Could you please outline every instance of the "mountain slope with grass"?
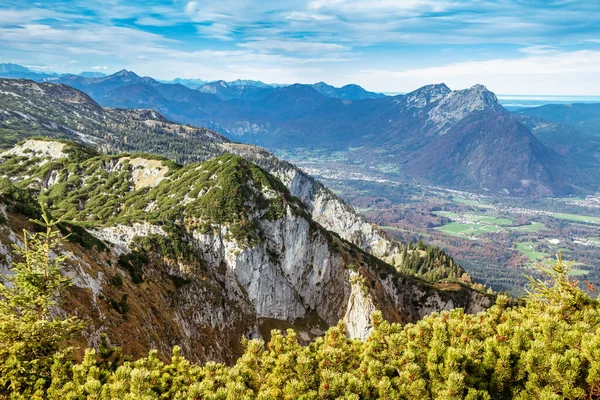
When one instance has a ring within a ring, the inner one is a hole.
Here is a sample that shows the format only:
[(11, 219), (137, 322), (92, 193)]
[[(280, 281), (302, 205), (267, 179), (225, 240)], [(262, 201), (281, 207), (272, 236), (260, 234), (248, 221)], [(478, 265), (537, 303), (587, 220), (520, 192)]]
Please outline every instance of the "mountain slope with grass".
[(345, 319), (352, 337), (365, 337), (370, 330), (369, 314), (377, 308), (391, 321), (415, 321), (434, 311), (463, 307), (469, 312), (478, 312), (490, 304), (490, 297), (457, 282), (451, 285), (433, 284), (402, 273), (324, 228), (313, 220), (304, 203), (292, 195), (280, 181), (253, 163), (231, 154), (184, 166), (160, 157), (140, 154), (100, 155), (95, 150), (70, 142), (38, 138), (27, 140), (0, 155), (0, 169), (6, 200), (2, 241), (5, 273), (10, 269), (12, 243), (19, 243), (19, 226), (29, 226), (20, 207), (28, 203), (28, 212), (37, 215), (36, 201), (46, 204), (50, 213), (63, 221), (65, 232), (73, 231), (73, 262), (67, 272), (76, 281), (67, 309), (83, 317), (88, 323), (87, 337), (90, 342), (98, 341), (100, 332), (107, 332), (115, 341), (123, 341), (131, 355), (156, 348), (165, 355), (171, 346), (179, 344), (191, 359), (229, 361), (239, 354), (238, 340), (242, 337), (268, 337), (271, 327), (294, 327), (305, 340), (318, 336), (328, 327)]

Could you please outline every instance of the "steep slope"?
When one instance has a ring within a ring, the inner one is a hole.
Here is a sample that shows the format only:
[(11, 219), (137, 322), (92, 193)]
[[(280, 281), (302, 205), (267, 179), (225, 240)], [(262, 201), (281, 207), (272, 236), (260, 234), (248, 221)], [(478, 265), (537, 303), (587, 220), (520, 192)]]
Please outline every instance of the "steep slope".
[(600, 104), (571, 104), (569, 105), (549, 105), (516, 111), (512, 114), (521, 122), (530, 128), (532, 132), (541, 142), (568, 158), (589, 163), (591, 168), (598, 170), (600, 162)]
[[(283, 181), (292, 194), (304, 202), (316, 222), (372, 254), (392, 264), (405, 273), (415, 274), (423, 265), (409, 265), (407, 258), (402, 256), (405, 245), (386, 237), (384, 233), (368, 222), (326, 188), (291, 164), (282, 161), (260, 148), (254, 146), (230, 143), (224, 137), (205, 129), (175, 124), (153, 111), (137, 110), (119, 110), (102, 108), (83, 93), (63, 85), (39, 84), (29, 81), (0, 80), (0, 117), (4, 116), (0, 121), (5, 147), (15, 144), (19, 140), (28, 136), (43, 135), (69, 139), (91, 144), (104, 151), (138, 151), (160, 154), (181, 163), (197, 162), (228, 153), (237, 154), (259, 165)], [(431, 280), (460, 277), (464, 272), (449, 256), (442, 254), (433, 263), (437, 266), (431, 271), (426, 271), (422, 277)], [(307, 88), (310, 95), (322, 97), (313, 90)], [(419, 259), (420, 264), (427, 262), (424, 254)]]
[(547, 148), (532, 135), (526, 127), (504, 113), (490, 113), (486, 115), (474, 116), (464, 119), (449, 128), (443, 125), (442, 132), (430, 145), (410, 155), (407, 169), (412, 173), (434, 182), (442, 182), (450, 186), (462, 187), (470, 186), (472, 182), (478, 182), (481, 189), (515, 195), (524, 194), (552, 195), (554, 193), (568, 193), (574, 189), (570, 184), (567, 162)]
[(476, 312), (490, 305), (490, 298), (459, 284), (445, 285), (445, 289), (399, 274), (395, 269), (364, 252), (315, 223), (302, 202), (292, 196), (282, 183), (255, 165), (237, 156), (225, 155), (206, 162), (183, 167), (161, 158), (142, 155), (99, 156), (93, 150), (68, 142), (30, 139), (3, 153), (0, 158), (5, 224), (0, 230), (4, 270), (10, 265), (10, 244), (19, 242), (19, 231), (26, 223), (23, 208), (35, 214), (35, 204), (24, 190), (46, 203), (54, 216), (63, 218), (65, 230), (75, 232), (69, 250), (75, 254), (67, 273), (76, 281), (67, 307), (88, 321), (89, 343), (96, 341), (100, 332), (108, 332), (113, 341), (122, 342), (129, 354), (140, 355), (153, 346), (165, 357), (172, 345), (181, 344), (187, 357), (196, 360), (233, 360), (241, 350), (236, 344), (242, 335), (253, 337), (266, 336), (272, 327), (294, 327), (306, 341), (341, 319), (347, 323), (351, 337), (363, 337), (369, 332), (369, 313), (379, 308), (390, 321), (414, 321), (434, 311), (463, 307), (469, 312)]

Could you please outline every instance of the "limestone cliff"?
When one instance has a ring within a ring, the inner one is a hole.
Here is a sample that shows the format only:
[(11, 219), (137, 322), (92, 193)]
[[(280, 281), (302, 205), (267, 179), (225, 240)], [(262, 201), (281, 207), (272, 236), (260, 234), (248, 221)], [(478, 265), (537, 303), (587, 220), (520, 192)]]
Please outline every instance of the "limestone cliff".
[(327, 229), (338, 234), (342, 238), (354, 244), (377, 257), (393, 265), (401, 262), (401, 242), (389, 237), (376, 225), (368, 222), (349, 205), (344, 202), (329, 189), (293, 164), (280, 160), (265, 150), (255, 146), (232, 143), (225, 143), (220, 145), (229, 152), (239, 155), (257, 164), (278, 178), (285, 184), (292, 195), (300, 199), (308, 208), (313, 219)]

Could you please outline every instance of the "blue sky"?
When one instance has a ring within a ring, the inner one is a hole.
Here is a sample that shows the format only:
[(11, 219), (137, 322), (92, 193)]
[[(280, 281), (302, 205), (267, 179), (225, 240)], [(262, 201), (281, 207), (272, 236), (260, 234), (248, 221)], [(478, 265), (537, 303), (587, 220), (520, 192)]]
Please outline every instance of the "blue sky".
[(39, 69), (61, 72), (99, 71), (109, 73), (125, 68), (156, 78), (251, 79), (283, 83), (324, 81), (336, 85), (357, 83), (372, 91), (405, 92), (426, 84), (444, 82), (452, 88), (464, 88), (480, 82), (499, 94), (600, 95), (600, 0), (329, 0), (253, 1), (153, 0), (149, 1), (113, 0), (71, 0), (43, 1), (3, 0), (0, 4), (0, 62), (12, 62)]

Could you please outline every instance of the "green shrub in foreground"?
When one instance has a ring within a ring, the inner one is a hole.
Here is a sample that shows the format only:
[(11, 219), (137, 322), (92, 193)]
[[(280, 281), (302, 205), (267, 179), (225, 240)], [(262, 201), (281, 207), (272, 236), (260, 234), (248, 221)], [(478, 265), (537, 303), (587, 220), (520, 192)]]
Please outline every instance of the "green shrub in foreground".
[[(29, 314), (28, 309), (41, 310), (68, 284), (57, 275), (57, 265), (36, 256), (30, 264), (18, 264), (12, 281), (24, 287), (34, 281), (33, 289), (21, 295), (4, 285), (1, 294), (8, 302), (0, 308), (0, 398), (100, 399), (471, 399), (591, 399), (600, 397), (600, 321), (598, 301), (592, 299), (568, 278), (568, 269), (559, 257), (555, 266), (545, 270), (551, 280), (531, 280), (531, 292), (523, 306), (508, 307), (507, 297), (499, 296), (495, 306), (476, 315), (465, 314), (462, 310), (435, 313), (414, 324), (392, 324), (383, 320), (380, 313), (373, 313), (373, 331), (365, 342), (347, 339), (343, 324), (330, 328), (325, 335), (307, 346), (300, 346), (292, 329), (285, 334), (275, 330), (269, 344), (256, 340), (244, 340), (245, 352), (232, 367), (214, 363), (195, 365), (186, 360), (176, 346), (170, 362), (162, 362), (155, 350), (140, 360), (121, 362), (116, 350), (103, 345), (99, 352), (87, 350), (82, 363), (71, 363), (68, 348), (57, 345), (81, 328), (75, 319), (51, 319), (47, 313)], [(42, 352), (38, 352), (40, 338), (21, 328), (21, 323), (35, 331), (55, 324), (60, 335), (43, 330), (49, 337)], [(54, 242), (43, 241), (31, 242), (33, 254), (46, 254)], [(52, 271), (52, 286), (39, 285), (39, 271)]]

